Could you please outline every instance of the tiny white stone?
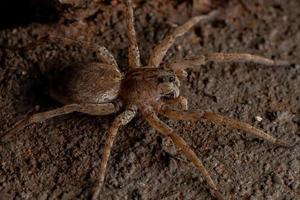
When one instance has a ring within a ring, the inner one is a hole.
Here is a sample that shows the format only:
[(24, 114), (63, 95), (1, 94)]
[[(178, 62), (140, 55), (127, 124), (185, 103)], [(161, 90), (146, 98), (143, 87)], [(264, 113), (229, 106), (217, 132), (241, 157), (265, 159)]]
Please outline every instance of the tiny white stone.
[(35, 111), (39, 111), (40, 109), (40, 105), (35, 105)]
[(264, 119), (260, 116), (257, 116), (255, 117), (256, 121), (260, 122)]

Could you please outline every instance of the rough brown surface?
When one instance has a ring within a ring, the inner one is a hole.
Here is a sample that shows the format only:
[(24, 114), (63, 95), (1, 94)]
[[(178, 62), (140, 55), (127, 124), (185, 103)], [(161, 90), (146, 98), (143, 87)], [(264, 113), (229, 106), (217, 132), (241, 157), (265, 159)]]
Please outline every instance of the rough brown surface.
[[(182, 93), (190, 100), (189, 104), (191, 109), (211, 110), (250, 123), (267, 131), (278, 137), (296, 145), (290, 148), (277, 147), (264, 141), (250, 137), (246, 133), (203, 122), (179, 122), (167, 121), (191, 146), (202, 160), (227, 199), (249, 199), (296, 200), (300, 198), (300, 66), (296, 64), (288, 67), (267, 67), (250, 64), (210, 64), (189, 72), (189, 76), (182, 86)], [(126, 69), (127, 57), (127, 44), (125, 20), (122, 12), (123, 6), (119, 1), (104, 1), (96, 11), (84, 12), (93, 15), (78, 22), (73, 20), (77, 15), (65, 15), (69, 20), (51, 18), (47, 22), (31, 23), (36, 21), (23, 22), (21, 27), (16, 19), (13, 24), (7, 25), (0, 31), (0, 109), (0, 125), (2, 133), (29, 113), (60, 106), (46, 95), (48, 69), (65, 66), (74, 63), (96, 61), (94, 53), (74, 45), (54, 44), (43, 43), (31, 48), (21, 48), (48, 34), (78, 38), (104, 45), (113, 52), (122, 70)], [(86, 199), (90, 197), (97, 178), (98, 166), (107, 128), (114, 116), (98, 117), (76, 113), (46, 121), (41, 124), (33, 125), (20, 132), (18, 136), (8, 141), (0, 141), (0, 199)], [(254, 53), (279, 59), (289, 60), (293, 63), (300, 63), (300, 2), (296, 0), (266, 0), (244, 1), (244, 5), (239, 1), (232, 0), (218, 6), (224, 8), (224, 14), (215, 21), (197, 26), (170, 50), (165, 60), (214, 51)], [(115, 143), (109, 163), (105, 187), (101, 195), (102, 199), (212, 199), (198, 172), (163, 139), (138, 116), (127, 126), (122, 128)], [(160, 1), (138, 1), (136, 7), (136, 27), (141, 53), (142, 63), (145, 63), (154, 44), (162, 38), (176, 24), (181, 24), (198, 11), (192, 8), (192, 1)], [(67, 1), (76, 3), (72, 6), (92, 9), (79, 1)], [(254, 119), (258, 116), (263, 117), (261, 122)]]

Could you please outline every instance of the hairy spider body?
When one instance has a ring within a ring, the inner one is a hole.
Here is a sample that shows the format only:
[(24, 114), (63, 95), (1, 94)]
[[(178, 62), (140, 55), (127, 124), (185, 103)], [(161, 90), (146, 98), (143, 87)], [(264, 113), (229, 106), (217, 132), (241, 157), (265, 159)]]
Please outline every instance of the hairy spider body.
[(50, 81), (49, 93), (52, 98), (63, 104), (86, 103), (96, 104), (105, 103), (116, 99), (119, 93), (120, 85), (121, 85), (122, 75), (119, 70), (116, 66), (100, 63), (90, 63), (86, 65), (79, 65), (71, 66), (67, 67), (62, 70), (57, 72)]
[(145, 68), (139, 68), (131, 70), (126, 74), (121, 84), (120, 97), (126, 104), (132, 104), (141, 106), (142, 105), (153, 105), (163, 97), (168, 98), (175, 98), (179, 96), (179, 90), (180, 84), (179, 80), (175, 74), (172, 70), (157, 68), (149, 68), (143, 67)]
[(246, 123), (222, 116), (216, 113), (201, 111), (188, 111), (188, 106), (187, 99), (179, 94), (180, 83), (179, 79), (185, 78), (187, 68), (203, 65), (210, 61), (219, 62), (252, 62), (267, 65), (285, 65), (289, 63), (276, 61), (256, 55), (236, 53), (209, 53), (205, 55), (199, 55), (193, 58), (188, 59), (174, 60), (162, 68), (158, 68), (164, 56), (176, 39), (186, 33), (196, 24), (201, 21), (212, 19), (216, 17), (217, 12), (213, 12), (207, 15), (193, 17), (185, 23), (177, 28), (156, 45), (151, 54), (147, 67), (141, 67), (139, 53), (134, 26), (134, 21), (132, 4), (131, 0), (126, 0), (126, 7), (129, 47), (128, 60), (128, 66), (129, 70), (123, 75), (119, 71), (116, 61), (112, 55), (105, 47), (87, 44), (80, 41), (76, 41), (65, 38), (61, 38), (49, 37), (53, 42), (73, 42), (96, 51), (102, 63), (91, 63), (83, 64), (66, 68), (59, 72), (52, 81), (50, 92), (51, 97), (64, 104), (64, 106), (48, 111), (32, 115), (16, 123), (14, 127), (1, 137), (7, 138), (21, 129), (34, 123), (40, 122), (53, 117), (74, 112), (79, 112), (101, 116), (115, 113), (119, 113), (108, 130), (106, 140), (103, 149), (99, 172), (99, 181), (93, 194), (93, 200), (98, 199), (102, 187), (104, 183), (105, 172), (112, 145), (120, 126), (125, 125), (130, 122), (137, 112), (141, 112), (146, 121), (161, 134), (171, 139), (176, 147), (181, 151), (203, 176), (207, 183), (213, 195), (219, 199), (223, 199), (216, 184), (212, 179), (199, 158), (183, 139), (177, 135), (175, 131), (159, 119), (156, 113), (158, 113), (169, 118), (177, 120), (197, 120), (204, 119), (211, 122), (242, 130), (273, 143), (277, 145), (284, 145), (287, 143), (275, 138), (269, 134)]
[(83, 103), (98, 104), (112, 102), (117, 99), (123, 105), (127, 105), (131, 104), (138, 105), (153, 105), (162, 98), (169, 99), (175, 98), (179, 96), (179, 92), (180, 83), (178, 78), (174, 72), (170, 69), (152, 68), (144, 67), (130, 70), (124, 75), (122, 75), (116, 66), (99, 63), (90, 63), (87, 65), (80, 65), (70, 66), (56, 73), (50, 81), (49, 95), (55, 100), (63, 104), (79, 104)]

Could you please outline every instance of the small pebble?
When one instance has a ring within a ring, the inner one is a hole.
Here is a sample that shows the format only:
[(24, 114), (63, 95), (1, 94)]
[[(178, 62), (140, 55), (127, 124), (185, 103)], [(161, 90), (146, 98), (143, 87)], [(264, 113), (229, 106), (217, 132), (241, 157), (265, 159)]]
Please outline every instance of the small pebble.
[(256, 116), (255, 119), (256, 121), (260, 122), (264, 119), (260, 116)]
[(182, 50), (182, 46), (180, 45), (176, 45), (175, 47), (177, 51), (181, 51)]
[(169, 165), (169, 170), (171, 174), (175, 173), (178, 168), (178, 165), (175, 159), (171, 159)]
[(272, 178), (274, 183), (278, 184), (282, 184), (282, 180), (278, 175), (274, 175)]
[(272, 166), (268, 163), (267, 162), (264, 166), (264, 171), (268, 171), (271, 167)]
[(40, 105), (35, 105), (35, 110), (38, 111), (40, 110)]
[(298, 182), (294, 182), (291, 186), (294, 191), (295, 189), (295, 191), (299, 189), (300, 189), (299, 185), (300, 185)]
[(295, 172), (296, 172), (300, 171), (300, 161), (297, 159), (295, 159), (291, 161), (287, 164), (289, 164), (289, 168)]
[(18, 30), (17, 29), (13, 29), (12, 32), (12, 34), (17, 34), (18, 32)]

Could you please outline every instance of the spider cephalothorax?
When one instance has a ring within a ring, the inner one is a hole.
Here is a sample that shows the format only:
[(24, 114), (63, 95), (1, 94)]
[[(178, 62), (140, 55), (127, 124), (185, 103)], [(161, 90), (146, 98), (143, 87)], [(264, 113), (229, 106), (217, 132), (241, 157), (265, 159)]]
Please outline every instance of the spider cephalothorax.
[[(114, 113), (119, 113), (109, 128), (106, 141), (103, 149), (99, 172), (99, 182), (92, 198), (97, 200), (104, 182), (105, 172), (107, 163), (114, 140), (120, 126), (125, 125), (130, 122), (137, 112), (141, 112), (146, 121), (161, 134), (171, 139), (176, 147), (188, 158), (202, 175), (208, 184), (212, 192), (217, 198), (222, 199), (217, 186), (208, 173), (201, 161), (194, 152), (182, 138), (177, 135), (175, 131), (158, 118), (157, 113), (169, 118), (179, 120), (194, 120), (205, 119), (211, 122), (242, 130), (273, 143), (279, 145), (284, 145), (284, 142), (246, 123), (222, 116), (216, 113), (201, 111), (187, 111), (187, 99), (179, 94), (180, 83), (178, 77), (184, 78), (186, 74), (185, 70), (196, 65), (203, 65), (210, 61), (221, 62), (242, 62), (249, 61), (260, 64), (271, 65), (275, 65), (288, 64), (285, 62), (278, 62), (259, 56), (249, 54), (231, 53), (211, 53), (204, 55), (199, 55), (190, 59), (175, 60), (166, 65), (164, 69), (158, 68), (164, 56), (177, 37), (181, 36), (200, 21), (212, 19), (216, 16), (217, 12), (213, 12), (207, 15), (193, 17), (164, 38), (153, 50), (148, 61), (147, 67), (141, 67), (139, 53), (134, 26), (134, 22), (132, 4), (131, 0), (126, 0), (127, 4), (126, 8), (129, 46), (129, 57), (128, 72), (122, 75), (118, 69), (117, 62), (109, 51), (103, 46), (91, 45), (77, 40), (76, 43), (97, 51), (98, 55), (101, 59), (101, 63), (88, 63), (83, 64), (78, 68), (66, 68), (57, 77), (50, 91), (51, 97), (65, 105), (59, 108), (45, 112), (35, 114), (20, 121), (5, 135), (6, 137), (33, 123), (40, 122), (53, 117), (74, 112), (81, 112), (93, 115), (106, 115)], [(56, 38), (50, 37), (51, 41), (62, 42), (74, 42), (76, 41), (64, 38)]]
[(146, 100), (148, 104), (152, 104), (163, 98), (166, 99), (173, 99), (179, 97), (179, 91), (180, 83), (178, 78), (172, 70), (157, 68), (138, 68), (140, 69), (135, 69), (128, 72), (125, 76), (123, 80), (121, 85), (120, 96), (125, 102), (129, 102), (133, 103), (137, 105), (144, 105)]

